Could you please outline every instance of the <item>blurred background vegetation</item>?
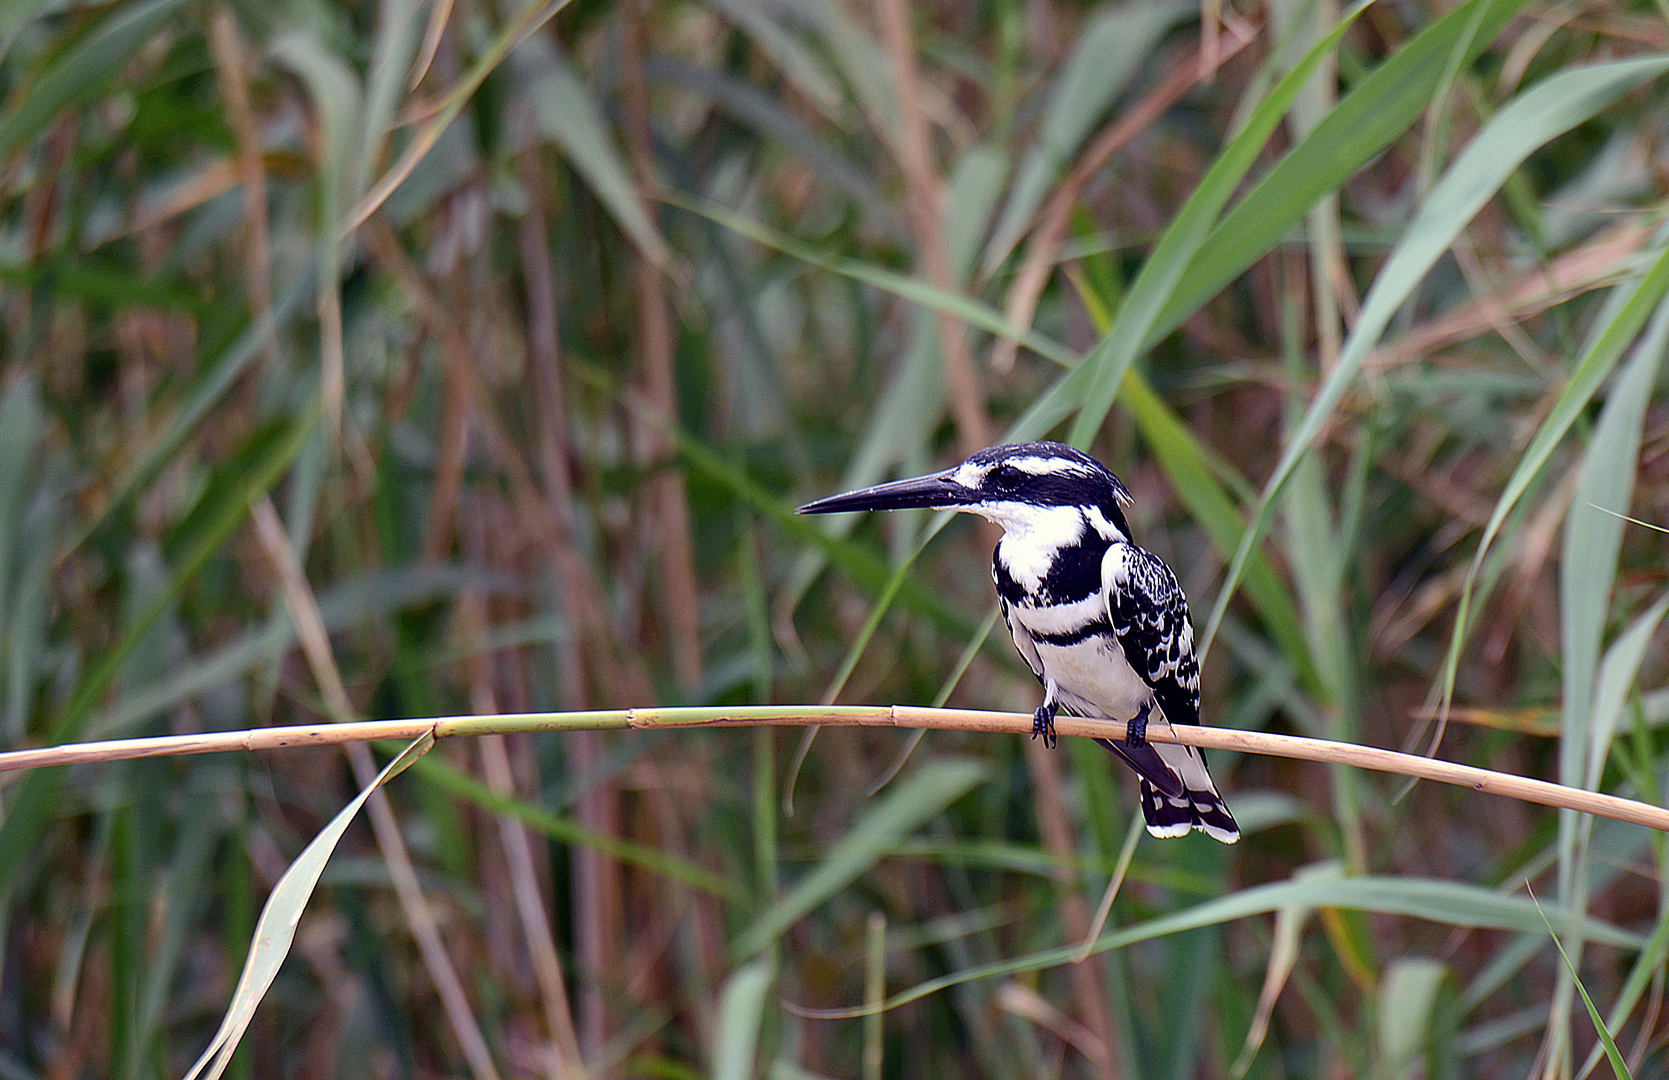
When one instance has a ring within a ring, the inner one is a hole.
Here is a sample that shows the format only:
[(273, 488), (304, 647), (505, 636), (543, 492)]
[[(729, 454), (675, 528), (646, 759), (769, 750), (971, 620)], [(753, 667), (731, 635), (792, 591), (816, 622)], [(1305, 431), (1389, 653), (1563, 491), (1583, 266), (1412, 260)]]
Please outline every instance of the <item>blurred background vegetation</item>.
[[(901, 0), (372, 4), (5, 0), (0, 35), (0, 747), (337, 719), (687, 703), (894, 702), (1031, 710), (1039, 691), (992, 623), (988, 531), (955, 521), (912, 564), (932, 519), (801, 521), (789, 509), (814, 495), (941, 466), (1008, 434), (1069, 436), (1107, 460), (1133, 490), (1136, 537), (1178, 568), (1204, 638), (1207, 721), (1424, 749), (1450, 696), (1442, 756), (1661, 802), (1666, 765), (1665, 523), (1669, 518), (1665, 193), (1669, 11), (1660, 3), (1398, 2), (1342, 13), (1332, 0), (1087, 6), (1043, 0), (909, 6)], [(845, 728), (816, 738), (769, 730), (452, 739), (391, 785), (385, 813), (349, 831), (231, 1070), (234, 1076), (1571, 1077), (1594, 1065), (1596, 1030), (1524, 887), (1531, 886), (1638, 1076), (1669, 1073), (1662, 1003), (1668, 930), (1662, 837), (1455, 790), (1272, 760), (1214, 760), (1246, 839), (1140, 842), (1107, 927), (1119, 947), (1064, 966), (1129, 834), (1134, 789), (1094, 745)], [(181, 1075), (221, 1020), (266, 890), (362, 783), (369, 758), (320, 749), (40, 771), (0, 781), (0, 1078)], [(922, 987), (946, 983), (875, 1019), (803, 1016)]]

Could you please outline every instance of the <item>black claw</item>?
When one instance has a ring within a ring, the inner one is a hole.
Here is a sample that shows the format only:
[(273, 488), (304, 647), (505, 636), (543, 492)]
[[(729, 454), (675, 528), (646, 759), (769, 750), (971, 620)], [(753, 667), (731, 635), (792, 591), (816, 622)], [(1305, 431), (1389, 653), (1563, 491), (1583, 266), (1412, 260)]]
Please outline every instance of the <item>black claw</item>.
[(1033, 740), (1042, 735), (1046, 749), (1054, 749), (1058, 741), (1055, 731), (1054, 724), (1056, 709), (1049, 705), (1043, 705), (1038, 707), (1034, 713), (1034, 726), (1032, 735)]
[(1146, 729), (1151, 705), (1144, 705), (1136, 717), (1129, 721), (1127, 725), (1126, 744), (1132, 747), (1140, 747), (1146, 744)]

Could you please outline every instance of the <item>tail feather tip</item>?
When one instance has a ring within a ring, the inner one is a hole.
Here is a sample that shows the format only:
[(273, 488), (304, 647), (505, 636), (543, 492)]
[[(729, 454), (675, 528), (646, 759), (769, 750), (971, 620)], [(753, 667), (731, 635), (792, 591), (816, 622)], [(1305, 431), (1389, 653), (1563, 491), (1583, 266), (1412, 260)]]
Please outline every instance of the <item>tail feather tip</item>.
[(1141, 782), (1142, 807), (1148, 832), (1155, 837), (1168, 838), (1180, 837), (1193, 830), (1198, 830), (1225, 844), (1234, 844), (1240, 837), (1238, 826), (1226, 805), (1215, 791), (1189, 790), (1183, 798), (1170, 797), (1157, 790), (1144, 778)]

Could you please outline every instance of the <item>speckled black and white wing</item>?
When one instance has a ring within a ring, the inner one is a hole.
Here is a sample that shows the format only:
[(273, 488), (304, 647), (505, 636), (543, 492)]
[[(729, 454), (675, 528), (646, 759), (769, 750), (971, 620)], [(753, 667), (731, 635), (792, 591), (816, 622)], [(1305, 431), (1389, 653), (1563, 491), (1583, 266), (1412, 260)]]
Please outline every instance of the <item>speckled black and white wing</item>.
[[(1130, 668), (1150, 687), (1159, 709), (1172, 725), (1199, 723), (1199, 670), (1187, 600), (1171, 569), (1154, 554), (1127, 542), (1115, 541), (1108, 548), (1101, 567), (1109, 621)], [(1211, 780), (1202, 751), (1177, 744), (1154, 744), (1154, 748), (1183, 781), (1186, 791), (1177, 796), (1158, 790), (1144, 778), (1141, 786), (1143, 807), (1149, 832), (1156, 836), (1179, 836), (1197, 828), (1224, 842), (1234, 842), (1239, 836), (1238, 826)]]
[(1125, 541), (1111, 544), (1102, 561), (1103, 582), (1110, 623), (1128, 663), (1150, 688), (1166, 719), (1172, 724), (1199, 723), (1199, 670), (1194, 648), (1194, 636), (1186, 598), (1170, 568), (1154, 554)]

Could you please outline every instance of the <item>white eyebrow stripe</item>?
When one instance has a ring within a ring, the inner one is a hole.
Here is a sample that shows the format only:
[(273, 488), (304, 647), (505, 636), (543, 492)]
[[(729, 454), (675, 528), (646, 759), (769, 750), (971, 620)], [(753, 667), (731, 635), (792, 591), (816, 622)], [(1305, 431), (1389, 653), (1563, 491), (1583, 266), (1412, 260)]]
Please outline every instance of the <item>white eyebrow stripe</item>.
[(1032, 475), (1042, 475), (1074, 471), (1083, 472), (1083, 466), (1076, 462), (1061, 458), (1028, 456), (1010, 459), (1004, 462)]

